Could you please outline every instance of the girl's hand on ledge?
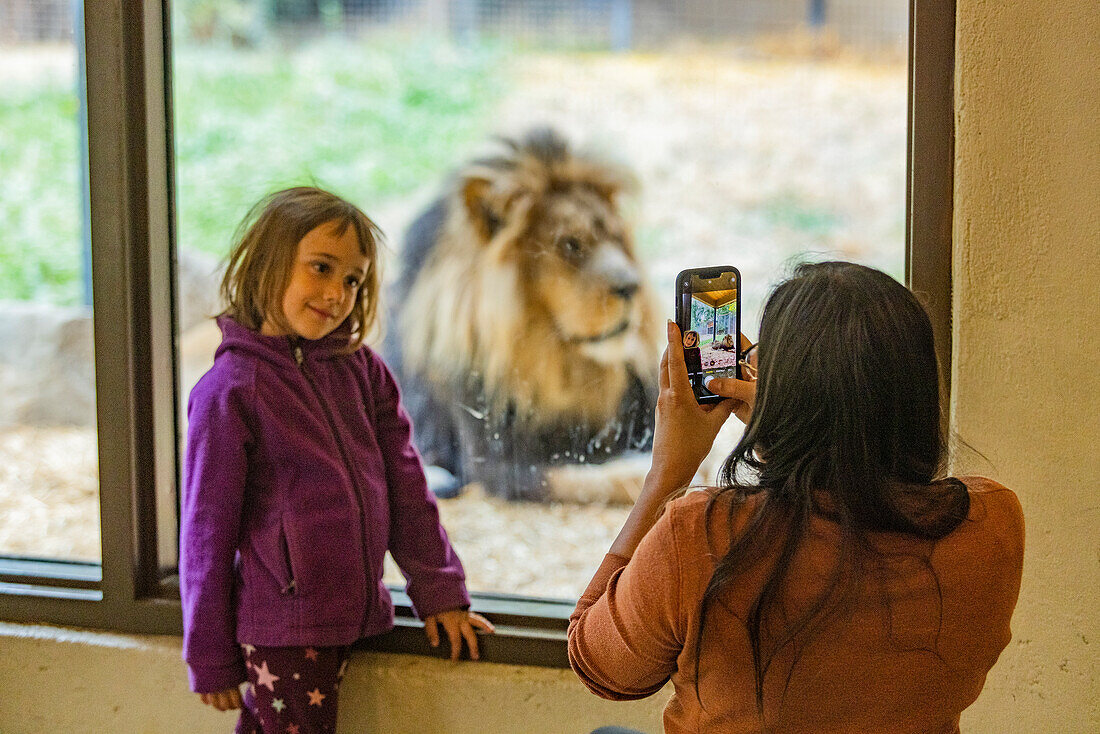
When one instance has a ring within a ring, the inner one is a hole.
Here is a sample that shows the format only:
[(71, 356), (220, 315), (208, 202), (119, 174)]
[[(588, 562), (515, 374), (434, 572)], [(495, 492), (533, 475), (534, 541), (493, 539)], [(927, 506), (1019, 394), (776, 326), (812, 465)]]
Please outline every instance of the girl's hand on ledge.
[(431, 646), (438, 647), (440, 643), (438, 626), (442, 625), (450, 643), (450, 661), (457, 661), (461, 652), (463, 639), (465, 640), (470, 652), (471, 659), (476, 660), (480, 658), (475, 627), (487, 633), (494, 633), (495, 629), (489, 621), (479, 614), (460, 609), (456, 609), (430, 615), (424, 619), (425, 632)]

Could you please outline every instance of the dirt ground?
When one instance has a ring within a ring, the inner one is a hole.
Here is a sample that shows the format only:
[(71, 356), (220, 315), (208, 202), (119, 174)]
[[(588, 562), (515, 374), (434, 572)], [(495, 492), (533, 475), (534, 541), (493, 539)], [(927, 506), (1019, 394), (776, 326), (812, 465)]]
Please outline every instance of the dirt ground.
[[(856, 259), (901, 276), (903, 259), (906, 90), (905, 65), (814, 59), (767, 61), (737, 58), (729, 53), (690, 52), (673, 55), (591, 55), (532, 57), (518, 70), (522, 92), (507, 99), (495, 117), (495, 132), (516, 132), (536, 123), (550, 123), (585, 144), (628, 164), (637, 174), (641, 192), (627, 207), (637, 226), (639, 249), (659, 294), (667, 294), (670, 313), (672, 278), (682, 268), (726, 262), (740, 267), (744, 284), (743, 328), (752, 339), (761, 299), (792, 257), (807, 252)], [(486, 497), (475, 488), (458, 499), (440, 502), (442, 518), (467, 568), (470, 589), (574, 599), (583, 589), (628, 512), (627, 507), (509, 503)], [(0, 428), (0, 554), (95, 560), (99, 557), (99, 522), (94, 429), (15, 427)], [(378, 218), (386, 231), (399, 233), (431, 192), (382, 209)], [(736, 440), (740, 427), (729, 426), (719, 442), (726, 450)], [(704, 479), (712, 477), (722, 450), (710, 457)]]
[(19, 426), (0, 429), (0, 553), (18, 555), (81, 560), (98, 560), (100, 556), (100, 532), (98, 500), (98, 466), (95, 430), (84, 428), (40, 428)]

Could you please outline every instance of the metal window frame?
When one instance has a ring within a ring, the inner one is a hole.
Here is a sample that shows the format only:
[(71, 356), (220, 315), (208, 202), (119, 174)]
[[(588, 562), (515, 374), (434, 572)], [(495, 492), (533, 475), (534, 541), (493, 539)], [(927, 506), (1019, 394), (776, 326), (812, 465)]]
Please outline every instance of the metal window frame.
[(948, 415), (952, 350), (952, 263), (954, 164), (954, 91), (956, 16), (956, 0), (910, 0), (906, 208), (906, 249), (905, 276), (907, 286), (922, 298), (931, 319), (940, 369), (944, 424)]
[[(86, 0), (84, 26), (86, 55), (93, 289), (102, 540), (102, 564), (0, 557), (0, 619), (153, 634), (182, 634), (178, 586), (163, 577), (175, 546), (177, 441), (174, 269), (175, 263), (168, 0)], [(910, 0), (910, 20), (906, 267), (906, 283), (925, 298), (930, 310), (944, 374), (950, 374), (955, 0)], [(482, 640), (483, 660), (566, 668), (566, 629), (573, 602), (474, 592), (473, 609), (491, 617), (499, 632)], [(359, 643), (361, 649), (442, 656), (428, 645), (403, 591), (394, 590), (398, 621), (393, 632)]]

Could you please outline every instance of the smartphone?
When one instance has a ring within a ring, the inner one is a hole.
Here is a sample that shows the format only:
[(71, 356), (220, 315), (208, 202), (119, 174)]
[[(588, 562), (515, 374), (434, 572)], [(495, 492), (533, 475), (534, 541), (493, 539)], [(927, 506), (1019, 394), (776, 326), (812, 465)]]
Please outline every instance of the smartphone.
[(683, 270), (676, 278), (676, 320), (684, 339), (684, 353), (693, 390), (697, 400), (700, 404), (717, 402), (725, 398), (709, 391), (703, 383), (707, 376), (740, 378), (740, 319), (741, 301), (739, 272), (734, 266), (715, 266)]

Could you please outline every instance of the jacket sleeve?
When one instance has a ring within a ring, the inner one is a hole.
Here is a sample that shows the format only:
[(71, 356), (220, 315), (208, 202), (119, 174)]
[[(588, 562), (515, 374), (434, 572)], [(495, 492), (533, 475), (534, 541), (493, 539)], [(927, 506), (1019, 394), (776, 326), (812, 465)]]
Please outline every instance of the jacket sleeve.
[(369, 375), (375, 404), (373, 414), (375, 433), (385, 461), (390, 510), (389, 550), (407, 580), (407, 591), (418, 617), (423, 618), (444, 611), (469, 607), (470, 601), (466, 588), (464, 569), (441, 524), (435, 497), (429, 490), (421, 459), (413, 443), (411, 421), (401, 402), (399, 388), (390, 370), (376, 354), (367, 349)]
[(247, 448), (252, 439), (245, 419), (242, 401), (236, 392), (212, 390), (201, 381), (191, 393), (188, 409), (188, 434), (185, 461), (180, 544), (180, 588), (184, 627), (184, 658), (188, 665), (191, 689), (196, 692), (214, 692), (237, 686), (246, 679), (242, 655), (236, 640), (236, 612), (234, 606), (234, 561), (238, 544), (247, 468)]
[(644, 698), (660, 690), (674, 672), (684, 643), (680, 613), (681, 584), (671, 505), (644, 538), (630, 560), (608, 553), (570, 617), (568, 632), (568, 655), (571, 667), (589, 689), (600, 697), (615, 700), (628, 700)]

